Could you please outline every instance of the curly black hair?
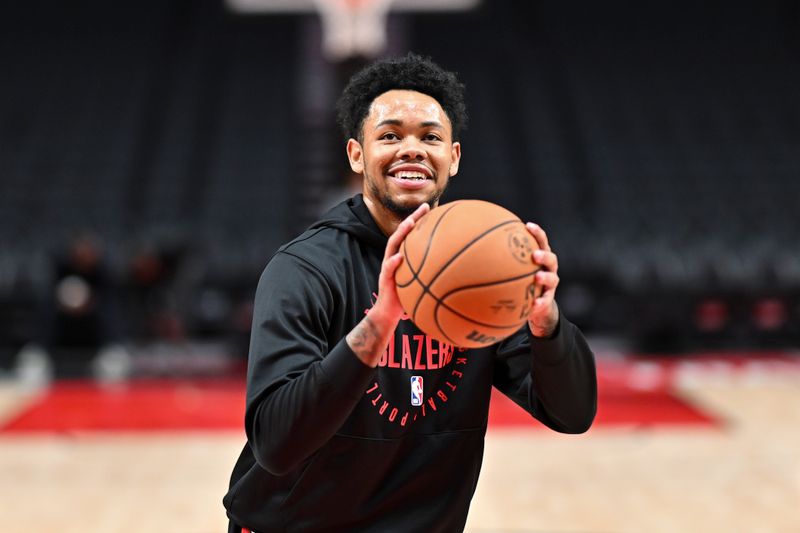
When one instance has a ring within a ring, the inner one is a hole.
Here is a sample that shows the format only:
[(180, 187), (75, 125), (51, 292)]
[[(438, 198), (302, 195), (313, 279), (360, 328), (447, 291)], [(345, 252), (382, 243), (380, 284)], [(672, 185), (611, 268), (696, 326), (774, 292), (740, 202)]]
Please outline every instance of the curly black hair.
[(396, 89), (416, 91), (430, 96), (437, 100), (451, 122), (453, 141), (458, 141), (461, 130), (467, 127), (467, 115), (464, 94), (465, 87), (457, 78), (455, 73), (443, 69), (429, 58), (410, 53), (404, 57), (384, 59), (371, 64), (353, 76), (344, 90), (337, 104), (337, 119), (346, 139), (353, 138), (363, 142), (362, 128), (373, 100), (387, 91)]

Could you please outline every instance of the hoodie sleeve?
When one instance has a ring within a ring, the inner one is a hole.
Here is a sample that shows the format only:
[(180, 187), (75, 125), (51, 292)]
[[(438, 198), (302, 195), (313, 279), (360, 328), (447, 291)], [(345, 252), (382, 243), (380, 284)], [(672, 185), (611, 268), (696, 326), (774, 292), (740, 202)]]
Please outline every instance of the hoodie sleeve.
[(360, 398), (375, 370), (359, 361), (343, 338), (330, 347), (326, 334), (337, 298), (320, 272), (303, 260), (283, 252), (273, 257), (261, 277), (256, 294), (248, 364), (247, 397), (245, 427), (249, 444), (259, 465), (277, 476), (288, 472), (324, 445), (342, 425)]
[(555, 333), (547, 339), (534, 338), (527, 327), (498, 345), (495, 362), (494, 385), (534, 417), (550, 428), (563, 433), (581, 433), (588, 430), (594, 419), (597, 407), (597, 383), (594, 356), (580, 330), (565, 318), (562, 314)]

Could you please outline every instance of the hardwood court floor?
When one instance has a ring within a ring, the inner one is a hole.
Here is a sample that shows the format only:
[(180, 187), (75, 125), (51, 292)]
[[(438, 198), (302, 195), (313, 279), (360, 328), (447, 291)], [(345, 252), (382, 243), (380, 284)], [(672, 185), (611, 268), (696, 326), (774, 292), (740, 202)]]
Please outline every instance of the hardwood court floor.
[[(800, 532), (800, 367), (796, 365), (709, 365), (686, 372), (666, 372), (650, 366), (634, 371), (644, 389), (668, 375), (670, 387), (682, 398), (718, 420), (719, 424), (599, 424), (584, 436), (564, 436), (526, 426), (494, 425), (488, 435), (484, 466), (468, 522), (468, 531), (475, 533), (527, 532), (598, 533), (623, 532)], [(0, 432), (0, 531), (10, 533), (34, 531), (129, 533), (168, 531), (198, 533), (225, 531), (226, 522), (220, 501), (232, 466), (244, 440), (238, 430), (170, 431), (138, 431)], [(29, 394), (10, 383), (0, 387), (0, 426), (31, 401)]]

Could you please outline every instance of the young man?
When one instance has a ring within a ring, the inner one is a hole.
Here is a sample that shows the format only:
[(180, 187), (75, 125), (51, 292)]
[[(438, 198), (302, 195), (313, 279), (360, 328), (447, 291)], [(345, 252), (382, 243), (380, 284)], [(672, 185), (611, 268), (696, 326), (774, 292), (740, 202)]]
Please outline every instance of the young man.
[(248, 441), (234, 469), (229, 491), (224, 500), (233, 531), (453, 532), (463, 530), (481, 465), (491, 389), (496, 387), (554, 431), (582, 433), (591, 425), (596, 409), (596, 379), (593, 355), (578, 329), (560, 314), (553, 297), (558, 283), (557, 260), (541, 227), (527, 225), (540, 248), (530, 259), (543, 267), (535, 277), (543, 289), (529, 315), (528, 325), (501, 343), (482, 349), (463, 350), (426, 337), (402, 314), (393, 276), (400, 262), (399, 246), (414, 224), (436, 204), (459, 165), (461, 153), (458, 135), (466, 120), (462, 86), (453, 75), (428, 60), (409, 54), (406, 58), (376, 62), (352, 78), (339, 103), (339, 118), (348, 139), (347, 153), (352, 169), (363, 176), (363, 193), (339, 205), (299, 237), (283, 247), (271, 258), (258, 285), (249, 359), (245, 425)]

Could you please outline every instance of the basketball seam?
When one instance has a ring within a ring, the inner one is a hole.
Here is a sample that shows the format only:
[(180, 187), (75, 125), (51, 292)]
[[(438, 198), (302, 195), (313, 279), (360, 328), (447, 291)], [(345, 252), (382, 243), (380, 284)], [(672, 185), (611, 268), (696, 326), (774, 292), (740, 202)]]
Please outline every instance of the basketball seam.
[(397, 284), (397, 288), (404, 288), (410, 285), (416, 280), (420, 282), (420, 285), (425, 286), (419, 279), (417, 274), (422, 270), (430, 250), (431, 244), (434, 236), (440, 224), (444, 218), (458, 203), (458, 201), (452, 205), (440, 216), (435, 225), (428, 238), (428, 242), (420, 264), (417, 271), (415, 271), (411, 264), (410, 260), (407, 253), (405, 239), (402, 246), (404, 258), (408, 267), (412, 274), (411, 280), (404, 284)]

